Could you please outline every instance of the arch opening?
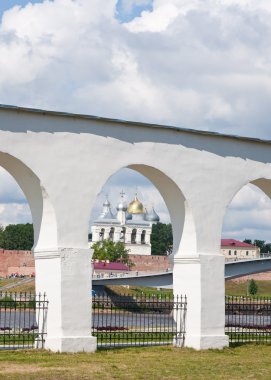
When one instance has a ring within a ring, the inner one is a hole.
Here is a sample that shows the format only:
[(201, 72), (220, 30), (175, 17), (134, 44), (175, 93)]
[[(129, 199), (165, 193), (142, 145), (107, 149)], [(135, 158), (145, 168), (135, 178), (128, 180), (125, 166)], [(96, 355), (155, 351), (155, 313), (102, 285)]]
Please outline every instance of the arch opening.
[(269, 250), (271, 251), (270, 231), (271, 227), (271, 179), (260, 178), (251, 181), (241, 187), (233, 196), (227, 207), (223, 220), (221, 246), (221, 252), (225, 257), (226, 261), (245, 259), (251, 259), (258, 258), (262, 255), (267, 254)]
[(141, 234), (141, 244), (145, 244), (146, 231), (144, 229)]
[(57, 247), (57, 225), (54, 210), (48, 195), (45, 189), (40, 182), (39, 178), (34, 174), (32, 170), (28, 167), (20, 160), (15, 157), (8, 154), (0, 152), (0, 166), (14, 179), (24, 195), (28, 203), (30, 211), (29, 214), (29, 222), (32, 218), (34, 234), (34, 241), (32, 250), (46, 249), (50, 248), (51, 249)]
[[(179, 255), (196, 255), (196, 235), (194, 221), (192, 213), (187, 201), (179, 188), (174, 181), (161, 171), (151, 166), (140, 164), (133, 164), (121, 169), (110, 176), (97, 196), (96, 202), (91, 215), (89, 228), (92, 230), (92, 239), (89, 243), (90, 246), (97, 241), (97, 231), (100, 231), (101, 226), (110, 232), (114, 227), (114, 241), (119, 241), (124, 242), (128, 249), (134, 254), (133, 247), (137, 248), (137, 254)], [(171, 239), (173, 239), (166, 249), (158, 253), (151, 251), (153, 245), (153, 239), (151, 245), (151, 236), (155, 227), (161, 224), (169, 225), (172, 230), (171, 235)], [(107, 232), (104, 239), (107, 239)]]
[(131, 235), (131, 242), (132, 244), (136, 244), (137, 232), (137, 230), (135, 229), (133, 229)]

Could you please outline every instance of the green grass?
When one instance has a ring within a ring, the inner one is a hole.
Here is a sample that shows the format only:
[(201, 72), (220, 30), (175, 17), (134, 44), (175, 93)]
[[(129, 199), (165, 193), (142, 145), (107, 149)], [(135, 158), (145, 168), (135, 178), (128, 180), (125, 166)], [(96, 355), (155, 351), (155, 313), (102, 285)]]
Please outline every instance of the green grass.
[(8, 279), (0, 279), (0, 290), (1, 292), (1, 288), (7, 285), (12, 285), (12, 287), (6, 290), (3, 290), (3, 292), (7, 291), (8, 292), (29, 292), (34, 293), (35, 291), (35, 281), (34, 279), (30, 282), (23, 284), (17, 285), (17, 283), (23, 280), (20, 278), (12, 278)]
[[(163, 297), (167, 296), (171, 297), (173, 293), (171, 289), (161, 289), (160, 291), (155, 288), (130, 286), (129, 288), (122, 286), (107, 286), (106, 288), (110, 291), (115, 293), (119, 295), (148, 296), (152, 296), (157, 297), (161, 296)], [(21, 279), (0, 279), (0, 290), (1, 292), (1, 287), (10, 283), (14, 283), (14, 287), (8, 290), (12, 292), (35, 292), (35, 282), (34, 280), (28, 283), (20, 285), (15, 284)], [(237, 283), (231, 280), (227, 280), (229, 281), (225, 281), (225, 289), (227, 295), (239, 295), (245, 296), (247, 292), (248, 282)], [(257, 295), (271, 297), (271, 281), (256, 281), (258, 287), (258, 291)]]
[(37, 337), (39, 335), (35, 333), (28, 333), (17, 335), (19, 334), (8, 334), (8, 333), (5, 335), (0, 335), (0, 345), (7, 345), (28, 344), (32, 344)]
[(124, 331), (122, 332), (96, 332), (92, 335), (97, 336), (98, 342), (105, 343), (111, 342), (122, 343), (148, 342), (159, 342), (168, 343), (172, 344), (175, 333), (173, 332), (142, 332)]
[(92, 354), (83, 353), (77, 354), (56, 354), (46, 351), (0, 351), (0, 379), (15, 380), (25, 379), (30, 380), (80, 380), (84, 379), (95, 380), (109, 380), (113, 379), (126, 380), (158, 380), (162, 379), (175, 380), (183, 379), (192, 380), (227, 380), (254, 379), (271, 380), (271, 346), (262, 346), (247, 345), (223, 350), (196, 351), (189, 349), (181, 349), (170, 347), (127, 348), (106, 350), (104, 349)]
[(156, 297), (156, 298), (161, 296), (164, 297), (172, 297), (174, 292), (170, 289), (165, 289), (157, 290), (157, 288), (147, 287), (134, 286), (130, 286), (129, 288), (122, 286), (105, 286), (105, 287), (110, 293), (114, 293), (117, 295), (126, 295), (139, 296)]
[(20, 281), (22, 280), (19, 278), (3, 278), (1, 279), (0, 280), (0, 292), (2, 287), (8, 285), (12, 285), (16, 286), (16, 284)]
[(234, 345), (235, 343), (239, 343), (241, 344), (247, 342), (263, 344), (271, 344), (270, 333), (271, 332), (261, 331), (255, 332), (255, 329), (254, 331), (248, 332), (247, 333), (243, 332), (240, 333), (236, 332), (231, 332), (225, 333), (230, 337), (231, 341), (231, 345)]
[[(225, 290), (227, 295), (231, 295), (244, 296), (247, 294), (248, 284), (248, 282), (237, 282), (230, 280), (226, 281), (225, 282)], [(258, 291), (256, 296), (260, 296), (271, 297), (271, 281), (266, 281), (262, 280), (260, 281), (256, 281), (258, 287)]]

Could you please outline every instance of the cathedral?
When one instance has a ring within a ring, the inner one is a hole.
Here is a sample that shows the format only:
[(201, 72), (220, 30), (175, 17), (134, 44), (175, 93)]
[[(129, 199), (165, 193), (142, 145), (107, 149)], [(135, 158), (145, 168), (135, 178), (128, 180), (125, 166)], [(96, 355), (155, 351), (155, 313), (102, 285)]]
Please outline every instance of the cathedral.
[(97, 220), (93, 224), (91, 229), (92, 233), (92, 243), (106, 239), (110, 239), (115, 242), (120, 241), (124, 243), (130, 254), (137, 255), (151, 255), (151, 247), (150, 238), (153, 224), (159, 222), (160, 218), (153, 208), (147, 210), (136, 195), (132, 202), (130, 202), (128, 206), (124, 200), (124, 193), (121, 193), (121, 200), (116, 208), (116, 213), (112, 212), (111, 205), (107, 197), (103, 204), (103, 208), (101, 213)]

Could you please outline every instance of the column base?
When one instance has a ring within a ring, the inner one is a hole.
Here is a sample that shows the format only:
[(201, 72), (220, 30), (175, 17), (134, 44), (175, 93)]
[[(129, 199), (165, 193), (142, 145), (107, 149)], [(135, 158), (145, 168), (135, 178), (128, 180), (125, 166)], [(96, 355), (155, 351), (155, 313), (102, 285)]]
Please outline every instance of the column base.
[(187, 335), (185, 336), (184, 347), (186, 347), (193, 348), (197, 350), (214, 349), (222, 349), (229, 346), (229, 338), (227, 335), (223, 335), (213, 336), (212, 335), (202, 336)]
[(97, 338), (95, 337), (90, 336), (86, 336), (79, 337), (81, 336), (77, 337), (57, 337), (47, 338), (45, 342), (45, 349), (48, 349), (54, 352), (70, 352), (74, 353), (79, 352), (95, 352), (97, 348)]

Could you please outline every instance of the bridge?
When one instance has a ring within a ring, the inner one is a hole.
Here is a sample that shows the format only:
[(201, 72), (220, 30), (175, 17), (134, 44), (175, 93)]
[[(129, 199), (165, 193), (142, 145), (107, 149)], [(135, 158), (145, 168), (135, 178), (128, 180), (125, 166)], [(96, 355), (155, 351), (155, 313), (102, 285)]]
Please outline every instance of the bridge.
[(228, 338), (225, 334), (224, 293), (224, 258), (220, 253), (220, 238), (224, 217), (231, 200), (242, 187), (251, 183), (271, 197), (271, 142), (262, 140), (186, 129), (178, 127), (143, 123), (58, 112), (0, 105), (0, 165), (12, 175), (23, 191), (29, 203), (34, 227), (34, 251), (36, 274), (36, 291), (47, 294), (50, 303), (47, 319), (47, 334), (45, 347), (54, 351), (95, 351), (97, 346), (95, 337), (90, 336), (91, 307), (89, 299), (91, 264), (89, 259), (88, 236), (89, 218), (97, 197), (108, 178), (122, 168), (130, 168), (147, 177), (156, 187), (164, 199), (169, 212), (173, 230), (173, 288), (175, 294), (185, 293), (188, 298), (185, 345), (196, 349), (221, 348), (228, 345)]
[[(121, 277), (93, 278), (92, 283), (94, 285), (120, 285), (143, 286), (150, 287), (173, 288), (173, 271), (169, 271), (167, 272), (153, 273), (134, 275), (135, 274), (129, 275), (129, 274)], [(230, 262), (225, 263), (225, 279), (227, 280), (236, 278), (241, 277), (247, 275), (269, 271), (271, 271), (271, 258), (258, 258), (260, 259), (246, 260), (242, 260)]]

